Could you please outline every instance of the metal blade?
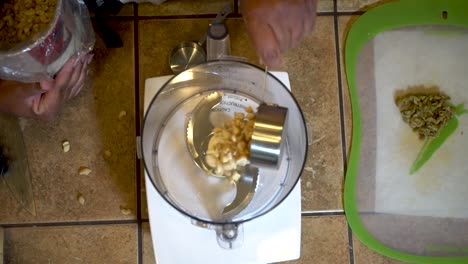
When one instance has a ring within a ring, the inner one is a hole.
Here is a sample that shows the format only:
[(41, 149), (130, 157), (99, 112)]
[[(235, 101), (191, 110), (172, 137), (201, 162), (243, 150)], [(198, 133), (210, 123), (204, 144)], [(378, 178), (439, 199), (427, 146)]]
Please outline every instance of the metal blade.
[(213, 92), (201, 100), (199, 104), (193, 111), (186, 124), (186, 142), (189, 150), (197, 166), (207, 172), (210, 172), (209, 166), (205, 165), (204, 157), (204, 153), (206, 149), (206, 145), (208, 142), (213, 129), (214, 128), (209, 119), (209, 115), (213, 108), (221, 102), (223, 94), (218, 92)]
[(223, 210), (223, 215), (229, 219), (233, 218), (237, 215), (249, 205), (257, 188), (257, 183), (258, 179), (259, 169), (255, 167), (246, 166), (243, 172), (241, 177), (236, 183), (236, 195), (233, 201), (227, 206)]
[(36, 215), (36, 210), (33, 196), (31, 180), (28, 160), (26, 150), (23, 139), (23, 135), (17, 118), (6, 114), (0, 113), (0, 146), (4, 155), (8, 160), (6, 171), (0, 173), (2, 177), (5, 181), (11, 193), (20, 204), (25, 209), (34, 216)]

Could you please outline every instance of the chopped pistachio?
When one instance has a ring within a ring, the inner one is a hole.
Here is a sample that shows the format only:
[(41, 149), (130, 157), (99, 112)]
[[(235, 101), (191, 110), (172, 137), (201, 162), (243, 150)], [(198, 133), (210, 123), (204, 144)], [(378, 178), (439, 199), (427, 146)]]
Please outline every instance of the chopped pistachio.
[(417, 133), (421, 139), (429, 138), (433, 138), (437, 136), (442, 128), (447, 124), (454, 114), (455, 110), (449, 103), (450, 97), (441, 93), (430, 93), (426, 94), (408, 94), (396, 99), (396, 104), (400, 111), (403, 120)]

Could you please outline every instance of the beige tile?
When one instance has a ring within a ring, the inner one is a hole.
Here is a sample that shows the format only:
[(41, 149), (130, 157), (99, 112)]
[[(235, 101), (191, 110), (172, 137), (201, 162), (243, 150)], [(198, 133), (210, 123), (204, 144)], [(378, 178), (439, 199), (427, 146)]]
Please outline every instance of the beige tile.
[(4, 229), (0, 227), (0, 264), (3, 264), (4, 262)]
[[(126, 3), (128, 4), (124, 4), (118, 14), (112, 15), (114, 14), (108, 15), (111, 16), (133, 16), (134, 14), (133, 3)], [(93, 17), (96, 15), (92, 12), (90, 12), (91, 17)]]
[(318, 0), (317, 9), (318, 12), (332, 12), (334, 8), (334, 1), (332, 0)]
[[(197, 40), (202, 37), (209, 23), (210, 19), (184, 19), (182, 20), (154, 20), (140, 21), (139, 57), (140, 65), (140, 96), (143, 100), (144, 81), (148, 78), (172, 74), (168, 62), (168, 57), (172, 48), (184, 41), (191, 40)], [(246, 33), (242, 19), (228, 19), (226, 22), (229, 31), (232, 49), (231, 52), (233, 55), (240, 56), (247, 58), (249, 62), (258, 64), (258, 60)], [(142, 180), (142, 214), (143, 218), (147, 219), (147, 212), (144, 180)], [(143, 116), (143, 101), (141, 100), (140, 104), (141, 108), (139, 113)], [(144, 34), (144, 32), (155, 32), (152, 35)]]
[(137, 225), (80, 226), (70, 227), (44, 227), (22, 228), (14, 228), (5, 230), (6, 239), (5, 244), (5, 262), (26, 264), (31, 263), (129, 263), (137, 263)]
[(160, 16), (183, 15), (188, 15), (213, 14), (217, 14), (225, 5), (229, 3), (231, 4), (232, 12), (234, 12), (233, 1), (231, 0), (203, 0), (199, 1), (187, 0), (168, 0), (168, 1), (158, 5), (149, 3), (143, 3), (138, 5), (138, 16)]
[(167, 20), (143, 20), (139, 22), (139, 56), (140, 66), (139, 70), (140, 82), (140, 89), (144, 89), (144, 81), (148, 78), (172, 74), (169, 64), (169, 55), (172, 49), (182, 42), (187, 41), (198, 41), (204, 34), (208, 26), (209, 19), (169, 19)]
[(142, 160), (141, 163), (142, 172), (141, 177), (141, 191), (140, 189), (141, 195), (141, 218), (144, 219), (149, 219), (148, 212), (148, 206), (146, 192), (146, 183), (144, 174), (145, 176), (143, 169), (144, 171), (144, 164)]
[(118, 16), (133, 16), (134, 12), (133, 3), (127, 3), (122, 6), (122, 8), (118, 14)]
[(317, 8), (319, 12), (329, 12), (333, 11), (334, 7), (333, 0), (318, 0), (318, 8)]
[[(0, 199), (2, 203), (0, 210), (0, 222), (5, 223), (120, 219), (136, 219), (135, 160), (134, 81), (133, 34), (133, 23), (114, 21), (109, 23), (121, 34), (125, 47), (116, 49), (106, 49), (101, 40), (97, 38), (94, 61), (91, 65), (92, 82), (79, 96), (66, 105), (60, 117), (55, 122), (47, 123), (31, 120), (23, 120), (24, 134), (32, 177), (33, 192), (38, 216), (33, 217), (22, 209), (9, 193), (3, 181), (0, 185)], [(93, 171), (87, 176), (79, 175), (78, 170), (81, 166), (87, 166)], [(69, 140), (71, 147), (69, 153), (64, 153), (61, 145), (63, 140)], [(129, 216), (122, 214), (120, 206), (131, 209)], [(85, 203), (81, 205), (76, 198), (80, 192), (85, 199)], [(125, 111), (126, 115), (120, 121), (118, 117), (121, 111)], [(110, 151), (111, 157), (105, 157), (105, 150)]]
[(370, 249), (361, 242), (355, 237), (353, 237), (354, 259), (354, 263), (357, 264), (365, 264), (369, 263), (376, 264), (401, 264), (405, 262), (403, 262), (393, 259), (389, 258), (378, 253)]
[(150, 231), (150, 227), (149, 223), (143, 223), (142, 226), (142, 235), (143, 233), (142, 242), (143, 262), (142, 264), (154, 264), (156, 263), (154, 251), (151, 234)]
[[(309, 263), (324, 264), (335, 263), (333, 264), (349, 263), (347, 225), (344, 216), (333, 216), (329, 217), (302, 217), (301, 252), (301, 256), (298, 260), (282, 263), (291, 263), (304, 264)], [(143, 264), (155, 263), (150, 231), (149, 230), (149, 224), (143, 224)]]
[[(180, 19), (172, 20), (148, 20), (139, 22), (139, 36), (140, 86), (140, 115), (143, 116), (143, 107), (144, 83), (147, 78), (173, 74), (168, 63), (168, 58), (171, 51), (175, 46), (184, 41), (191, 40), (197, 40), (202, 37), (206, 30), (210, 20), (208, 19)], [(229, 30), (233, 55), (240, 56), (247, 58), (249, 62), (254, 63), (259, 62), (244, 29), (244, 25), (242, 19), (228, 19), (226, 23)], [(142, 214), (143, 218), (147, 218), (146, 199), (144, 181), (142, 178)], [(152, 32), (152, 34), (145, 34), (145, 32)]]
[[(339, 114), (333, 18), (329, 17), (318, 17), (315, 31), (303, 41), (302, 45), (286, 54), (284, 70), (289, 71), (292, 88), (309, 123), (312, 137), (306, 172), (303, 175), (303, 210), (318, 210), (341, 209), (343, 170), (341, 149), (340, 120)], [(196, 39), (203, 35), (209, 20), (205, 19), (186, 19), (182, 20), (154, 20), (140, 21), (140, 94), (142, 93), (145, 78), (171, 74), (167, 61), (170, 50), (183, 40)], [(232, 54), (245, 57), (252, 63), (257, 63), (258, 59), (247, 36), (241, 19), (228, 19), (227, 25), (230, 32), (232, 47)], [(155, 32), (151, 36), (143, 34), (141, 32)]]
[[(140, 71), (140, 83), (143, 87), (145, 79), (153, 77), (173, 74), (168, 63), (170, 51), (180, 43), (186, 41), (198, 41), (206, 32), (210, 19), (169, 19), (167, 20), (144, 20), (139, 22), (139, 49)], [(230, 34), (232, 50), (232, 55), (247, 57), (251, 63), (258, 61), (245, 31), (242, 19), (228, 19), (226, 23)]]
[(345, 130), (346, 138), (346, 144), (347, 154), (349, 158), (351, 142), (352, 130), (352, 109), (350, 99), (349, 89), (347, 81), (347, 77), (345, 68), (344, 59), (345, 53), (344, 53), (346, 37), (352, 24), (360, 16), (340, 16), (338, 19), (338, 25), (340, 45), (340, 50), (341, 70), (343, 95), (344, 109)]
[(297, 260), (284, 263), (299, 264), (307, 264), (311, 263), (318, 264), (349, 264), (348, 238), (346, 221), (344, 216), (334, 216), (326, 217), (323, 216), (319, 217), (303, 217), (302, 224), (301, 257)]
[(343, 168), (341, 146), (339, 105), (336, 61), (333, 17), (321, 16), (317, 20), (314, 32), (307, 37), (299, 47), (288, 52), (285, 56), (285, 65), (284, 70), (288, 71), (293, 93), (297, 99), (305, 116), (309, 132), (309, 151), (306, 166), (302, 176), (302, 207), (304, 211), (342, 209), (342, 196)]
[(338, 2), (337, 3), (338, 11), (366, 11), (374, 7), (383, 3), (392, 1), (394, 0), (337, 0)]

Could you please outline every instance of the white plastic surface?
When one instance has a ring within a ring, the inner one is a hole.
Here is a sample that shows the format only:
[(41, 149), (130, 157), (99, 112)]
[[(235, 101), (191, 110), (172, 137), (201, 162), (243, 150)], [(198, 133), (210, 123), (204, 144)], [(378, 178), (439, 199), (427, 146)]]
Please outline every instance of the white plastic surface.
[(409, 86), (422, 85), (429, 86), (436, 85), (445, 93), (450, 96), (454, 106), (463, 103), (468, 107), (468, 94), (466, 88), (468, 81), (468, 34), (433, 29), (431, 30), (396, 30), (383, 33), (374, 39), (374, 60), (377, 102), (377, 150), (375, 211), (381, 213), (422, 216), (457, 218), (468, 218), (468, 176), (468, 165), (466, 156), (468, 145), (465, 133), (468, 129), (468, 114), (458, 117), (459, 127), (434, 154), (430, 160), (415, 174), (409, 175), (409, 169), (424, 144), (402, 119), (393, 99), (395, 90), (405, 89)]
[[(222, 249), (217, 243), (215, 231), (192, 225), (190, 219), (173, 208), (161, 197), (152, 184), (147, 174), (145, 172), (146, 190), (150, 225), (153, 244), (157, 264), (183, 264), (187, 263), (198, 264), (222, 263), (227, 264), (250, 264), (271, 263), (296, 259), (300, 258), (301, 230), (301, 185), (300, 180), (288, 197), (275, 209), (263, 216), (243, 224), (243, 241), (241, 247), (230, 250)], [(146, 111), (153, 97), (166, 81), (173, 76), (163, 76), (145, 80), (144, 110)], [(290, 88), (288, 74), (284, 72), (271, 72), (289, 88)]]

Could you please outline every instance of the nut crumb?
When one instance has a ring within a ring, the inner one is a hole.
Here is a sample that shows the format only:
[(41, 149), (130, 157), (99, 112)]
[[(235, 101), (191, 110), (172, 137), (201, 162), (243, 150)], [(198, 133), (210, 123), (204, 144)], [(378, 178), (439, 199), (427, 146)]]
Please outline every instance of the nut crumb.
[(109, 150), (105, 150), (104, 155), (107, 157), (111, 157), (111, 152)]
[(78, 202), (82, 205), (84, 205), (85, 201), (85, 199), (81, 193), (78, 193), (77, 198)]
[(66, 153), (70, 150), (70, 145), (69, 141), (65, 140), (62, 142), (62, 148), (65, 154)]
[[(440, 92), (431, 92), (434, 91), (438, 91), (439, 87), (432, 87), (428, 88), (422, 87), (409, 87), (408, 90), (420, 89), (419, 93), (413, 93), (409, 92), (396, 98), (395, 102), (400, 111), (403, 121), (409, 125), (411, 129), (419, 135), (420, 139), (429, 139), (437, 137), (442, 129), (443, 129), (455, 113), (455, 109), (450, 102), (450, 97)], [(423, 88), (428, 91), (423, 92)]]
[(127, 115), (126, 111), (122, 110), (119, 114), (118, 119), (121, 120)]
[(86, 176), (90, 174), (92, 170), (89, 168), (85, 166), (83, 166), (79, 168), (79, 173), (80, 175), (84, 175)]
[(131, 214), (131, 210), (123, 206), (120, 206), (120, 210), (123, 215), (129, 215)]
[(244, 109), (246, 113), (236, 112), (233, 118), (229, 119), (223, 126), (214, 128), (213, 131), (213, 135), (209, 140), (204, 161), (211, 170), (211, 172), (217, 176), (226, 177), (235, 182), (238, 181), (241, 176), (238, 171), (238, 167), (244, 167), (250, 163), (248, 159), (250, 152), (249, 147), (253, 131), (255, 120), (255, 114), (250, 106)]

